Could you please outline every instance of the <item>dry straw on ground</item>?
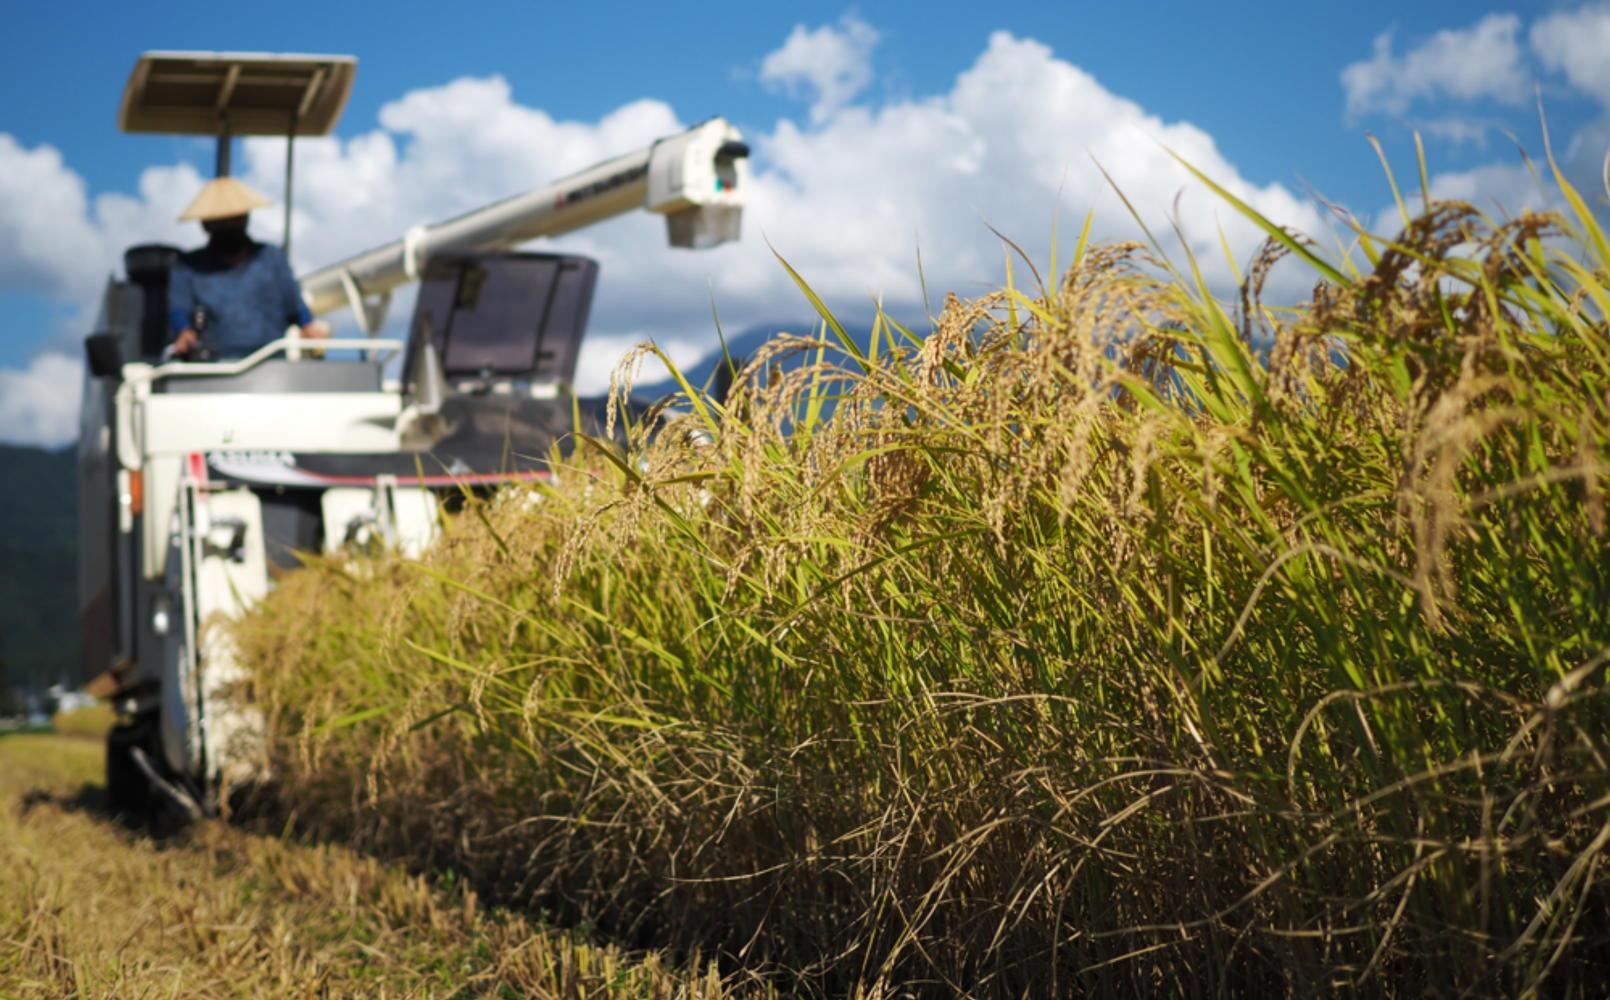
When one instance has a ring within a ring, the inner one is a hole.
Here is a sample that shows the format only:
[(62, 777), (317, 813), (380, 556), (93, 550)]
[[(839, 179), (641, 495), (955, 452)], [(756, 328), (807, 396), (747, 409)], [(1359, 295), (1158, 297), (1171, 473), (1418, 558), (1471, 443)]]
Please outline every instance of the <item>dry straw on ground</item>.
[(98, 784), (102, 750), (99, 741), (71, 735), (0, 733), (0, 997), (95, 1000), (149, 997), (218, 998), (366, 998), (531, 997), (558, 1000), (655, 997), (706, 1000), (757, 994), (724, 984), (716, 970), (682, 971), (656, 955), (634, 955), (480, 905), (472, 890), (397, 870), (340, 847), (296, 844), (211, 823), (163, 840), (121, 826), (107, 814)]
[[(851, 343), (826, 312), (817, 338), (780, 338), (745, 366), (726, 405), (696, 396), (623, 430), (628, 446), (580, 437), (566, 444), (556, 484), (471, 505), (424, 561), (328, 559), (286, 580), (241, 632), (273, 733), (278, 802), (313, 829), (468, 874), (482, 892), (605, 927), (628, 940), (711, 953), (801, 991), (948, 994), (1509, 994), (1538, 986), (1577, 995), (1598, 989), (1610, 954), (1610, 771), (1604, 667), (1610, 646), (1610, 572), (1602, 505), (1610, 447), (1609, 252), (1589, 213), (1492, 223), (1467, 206), (1442, 203), (1390, 241), (1361, 234), (1343, 267), (1277, 230), (1233, 308), (1136, 246), (1083, 246), (1065, 273), (968, 302), (951, 299), (925, 334), (880, 316), (868, 344)], [(1259, 302), (1263, 275), (1286, 254), (1317, 270), (1311, 304), (1279, 310)]]

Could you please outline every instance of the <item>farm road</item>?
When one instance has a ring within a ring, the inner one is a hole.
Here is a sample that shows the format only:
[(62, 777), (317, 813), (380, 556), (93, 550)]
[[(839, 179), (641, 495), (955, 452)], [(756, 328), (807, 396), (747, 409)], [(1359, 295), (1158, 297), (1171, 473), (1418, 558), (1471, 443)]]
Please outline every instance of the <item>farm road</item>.
[(630, 955), (506, 913), (481, 908), (473, 894), (445, 888), (340, 847), (301, 844), (210, 822), (160, 842), (124, 826), (104, 813), (101, 741), (89, 736), (0, 733), (0, 998), (277, 997), (570, 997), (731, 996), (714, 977), (680, 973), (656, 955)]

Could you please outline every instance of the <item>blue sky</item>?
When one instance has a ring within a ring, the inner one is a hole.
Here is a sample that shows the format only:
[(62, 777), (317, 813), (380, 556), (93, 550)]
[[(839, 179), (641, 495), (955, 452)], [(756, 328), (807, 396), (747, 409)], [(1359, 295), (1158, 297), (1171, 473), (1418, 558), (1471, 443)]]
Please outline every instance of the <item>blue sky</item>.
[[(1557, 4), (1359, 2), (1340, 8), (1320, 4), (1162, 2), (1142, 4), (1070, 3), (744, 4), (741, 15), (722, 17), (720, 4), (676, 19), (643, 16), (640, 4), (477, 3), (452, 16), (443, 4), (278, 3), (259, 17), (220, 17), (218, 4), (102, 4), (93, 30), (61, 4), (25, 4), (8, 14), (9, 51), (0, 66), (0, 90), (7, 98), (0, 127), (26, 144), (55, 144), (94, 190), (133, 188), (142, 167), (178, 156), (206, 157), (187, 140), (119, 135), (115, 127), (116, 101), (137, 53), (154, 48), (337, 52), (358, 55), (361, 71), (340, 131), (350, 135), (372, 127), (381, 105), (416, 87), (493, 73), (507, 77), (520, 100), (564, 117), (588, 120), (641, 96), (665, 100), (691, 120), (719, 113), (742, 125), (762, 125), (799, 110), (795, 103), (755, 82), (760, 59), (780, 44), (795, 24), (825, 25), (851, 9), (880, 31), (875, 96), (922, 95), (942, 90), (998, 28), (1041, 41), (1115, 91), (1170, 120), (1188, 120), (1211, 132), (1229, 158), (1258, 180), (1306, 181), (1336, 198), (1378, 196), (1382, 183), (1362, 134), (1372, 129), (1406, 155), (1409, 129), (1387, 115), (1348, 120), (1339, 74), (1345, 66), (1368, 56), (1375, 36), (1391, 30), (1402, 45), (1494, 12), (1548, 11)], [(1548, 110), (1560, 128), (1589, 109), (1561, 89)], [(1480, 148), (1439, 149), (1446, 169), (1479, 162)], [(1514, 124), (1530, 126), (1528, 109)]]
[[(1412, 168), (1412, 130), (1425, 129), (1433, 169), (1448, 193), (1515, 204), (1532, 197), (1507, 130), (1542, 155), (1534, 92), (1541, 91), (1558, 151), (1574, 143), (1583, 175), (1605, 130), (1610, 74), (1595, 66), (1594, 39), (1610, 42), (1610, 8), (1578, 3), (1355, 3), (1345, 7), (1278, 3), (804, 5), (680, 8), (674, 20), (620, 4), (283, 4), (246, 10), (209, 4), (104, 4), (92, 16), (64, 5), (25, 4), (9, 12), (0, 79), (0, 168), (0, 204), (0, 440), (60, 439), (62, 393), (41, 391), (46, 378), (63, 380), (97, 280), (116, 263), (117, 240), (189, 237), (166, 220), (210, 167), (208, 144), (192, 139), (120, 135), (115, 128), (117, 97), (138, 53), (149, 48), (337, 52), (359, 56), (357, 83), (335, 142), (308, 154), (308, 197), (298, 191), (300, 268), (323, 263), (306, 255), (344, 252), (583, 164), (670, 128), (721, 113), (754, 137), (760, 183), (742, 249), (692, 257), (654, 245), (649, 220), (623, 220), (564, 243), (605, 263), (590, 378), (633, 339), (654, 335), (688, 358), (708, 343), (709, 289), (739, 323), (798, 316), (797, 304), (763, 262), (761, 232), (853, 312), (875, 296), (910, 301), (916, 243), (942, 280), (963, 293), (983, 288), (999, 260), (982, 223), (1001, 225), (1031, 247), (1047, 246), (1052, 217), (1095, 211), (1103, 235), (1126, 235), (1123, 218), (1084, 177), (1095, 154), (1132, 196), (1165, 211), (1183, 183), (1161, 166), (1159, 140), (1185, 152), (1295, 224), (1320, 222), (1311, 192), (1371, 217), (1391, 200), (1365, 133), (1376, 133), (1405, 174)], [(239, 154), (247, 178), (277, 184), (275, 153), (267, 145)], [(358, 211), (340, 192), (362, 189), (380, 201)], [(1214, 214), (1190, 233), (1230, 225)]]

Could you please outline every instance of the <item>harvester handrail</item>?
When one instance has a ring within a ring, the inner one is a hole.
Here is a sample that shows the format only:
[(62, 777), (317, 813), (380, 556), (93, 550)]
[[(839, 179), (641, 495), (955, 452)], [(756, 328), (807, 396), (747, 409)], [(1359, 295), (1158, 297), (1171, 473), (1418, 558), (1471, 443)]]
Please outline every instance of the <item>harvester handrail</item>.
[[(309, 338), (296, 335), (288, 335), (271, 341), (241, 359), (224, 362), (169, 361), (157, 366), (128, 365), (116, 393), (116, 405), (121, 412), (139, 388), (172, 378), (209, 377), (228, 376), (241, 374), (282, 353), (290, 360), (301, 362), (300, 351), (308, 349), (361, 350), (369, 353), (376, 363), (382, 363), (404, 348), (400, 340), (377, 338)], [(119, 462), (126, 469), (142, 468), (141, 449), (135, 448), (134, 436), (144, 431), (137, 421), (130, 421), (135, 427), (119, 428), (116, 443)]]

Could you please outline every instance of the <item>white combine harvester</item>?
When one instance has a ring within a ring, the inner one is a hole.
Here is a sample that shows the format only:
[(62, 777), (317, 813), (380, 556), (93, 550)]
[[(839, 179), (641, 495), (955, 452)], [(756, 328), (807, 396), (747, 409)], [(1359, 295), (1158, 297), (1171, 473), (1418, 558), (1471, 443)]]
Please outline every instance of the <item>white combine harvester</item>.
[[(556, 182), (405, 234), (395, 241), (302, 277), (303, 297), (315, 315), (351, 307), (364, 337), (307, 341), (295, 329), (243, 359), (224, 363), (168, 362), (167, 277), (175, 247), (135, 246), (125, 253), (126, 279), (109, 282), (96, 330), (86, 343), (89, 362), (79, 440), (81, 618), (87, 671), (121, 718), (107, 745), (108, 788), (116, 806), (138, 810), (165, 799), (193, 813), (214, 809), (219, 788), (254, 777), (262, 747), (253, 710), (228, 694), (240, 675), (223, 623), (266, 593), (278, 571), (296, 566), (298, 552), (334, 551), (352, 542), (385, 544), (416, 555), (437, 531), (439, 506), (469, 487), (547, 476), (541, 457), (574, 424), (571, 382), (597, 278), (597, 263), (582, 257), (506, 250), (534, 238), (566, 233), (640, 208), (665, 215), (670, 245), (703, 248), (738, 238), (749, 151), (730, 124), (714, 119)], [(141, 57), (124, 91), (119, 124), (124, 131), (216, 135), (218, 174), (227, 175), (232, 135), (283, 135), (287, 138), (286, 233), (290, 232), (294, 138), (329, 133), (344, 108), (357, 64), (348, 56), (158, 52)], [(406, 340), (376, 339), (392, 289), (416, 280), (421, 286)]]

